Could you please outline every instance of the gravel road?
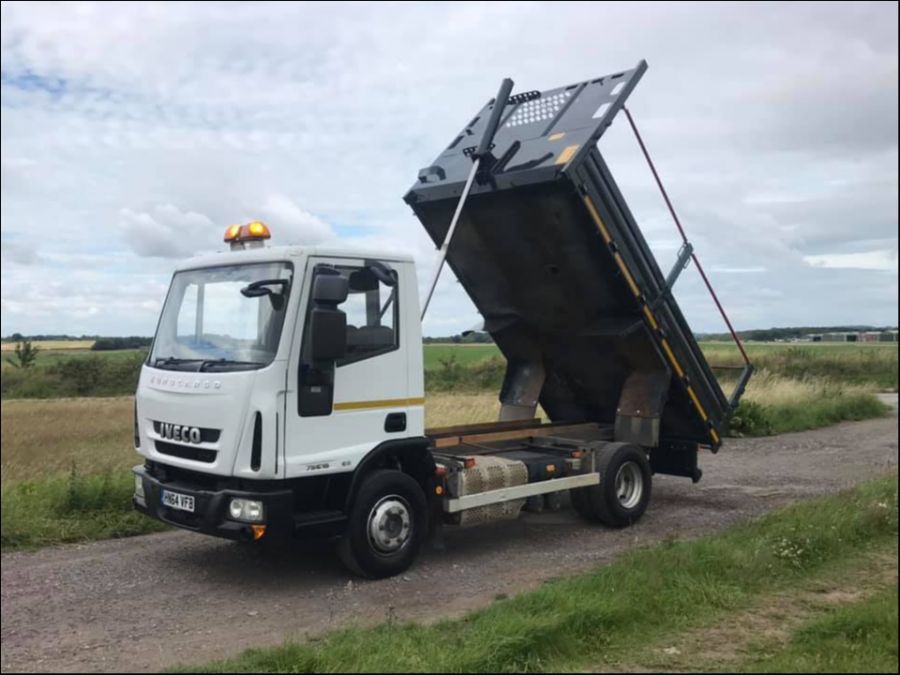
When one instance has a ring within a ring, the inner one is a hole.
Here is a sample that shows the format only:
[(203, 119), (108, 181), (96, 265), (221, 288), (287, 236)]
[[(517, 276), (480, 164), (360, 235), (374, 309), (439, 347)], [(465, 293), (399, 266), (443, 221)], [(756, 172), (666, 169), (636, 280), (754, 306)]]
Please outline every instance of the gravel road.
[[(547, 578), (587, 569), (609, 561), (626, 550), (672, 537), (688, 538), (721, 530), (791, 501), (832, 492), (896, 469), (898, 457), (897, 416), (770, 438), (730, 440), (718, 455), (703, 456), (704, 479), (697, 486), (684, 479), (657, 476), (650, 508), (638, 526), (617, 532), (583, 523), (570, 511), (526, 515), (513, 523), (462, 531), (448, 530), (444, 552), (429, 550), (404, 577), (374, 582), (350, 580), (325, 545), (303, 545), (291, 550), (263, 550), (183, 532), (2, 555), (2, 671), (143, 672), (234, 655), (247, 647), (276, 644), (287, 638), (306, 639), (347, 623), (448, 617), (488, 604), (499, 594), (512, 594), (534, 587)], [(886, 397), (896, 408), (896, 394)]]

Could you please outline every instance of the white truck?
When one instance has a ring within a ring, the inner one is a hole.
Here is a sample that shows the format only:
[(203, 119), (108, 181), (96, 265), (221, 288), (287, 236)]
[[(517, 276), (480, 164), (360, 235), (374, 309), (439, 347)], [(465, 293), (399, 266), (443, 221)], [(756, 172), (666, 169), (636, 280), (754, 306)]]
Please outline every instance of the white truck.
[[(145, 462), (135, 468), (134, 506), (149, 516), (178, 527), (220, 537), (252, 541), (302, 537), (335, 539), (342, 561), (355, 573), (373, 578), (395, 575), (411, 565), (427, 535), (446, 525), (463, 526), (517, 517), (527, 501), (569, 490), (573, 507), (585, 518), (619, 528), (636, 522), (647, 508), (653, 472), (699, 479), (698, 448), (716, 449), (751, 370), (748, 365), (731, 400), (726, 399), (670, 294), (671, 286), (687, 258), (663, 278), (595, 145), (644, 71), (644, 62), (632, 70), (558, 89), (509, 96), (510, 83), (487, 103), (405, 196), (480, 311), (507, 363), (499, 422), (429, 430), (425, 429), (422, 338), (416, 269), (410, 256), (315, 247), (267, 247), (268, 227), (258, 222), (227, 228), (228, 251), (187, 260), (176, 268), (136, 393), (133, 443)], [(540, 403), (550, 422), (535, 417)], [(478, 148), (463, 142), (480, 138)]]

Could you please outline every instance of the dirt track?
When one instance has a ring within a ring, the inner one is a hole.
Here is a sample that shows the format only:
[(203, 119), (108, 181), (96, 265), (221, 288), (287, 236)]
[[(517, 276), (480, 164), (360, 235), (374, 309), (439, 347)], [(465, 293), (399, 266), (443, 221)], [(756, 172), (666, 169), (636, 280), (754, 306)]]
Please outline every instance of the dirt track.
[(717, 531), (793, 500), (833, 492), (897, 468), (898, 429), (896, 417), (771, 438), (729, 441), (719, 455), (703, 457), (704, 480), (695, 486), (685, 479), (656, 477), (652, 504), (642, 522), (629, 530), (613, 531), (584, 524), (568, 510), (538, 515), (529, 514), (514, 523), (466, 531), (448, 531), (445, 552), (429, 551), (405, 577), (376, 582), (349, 581), (326, 546), (307, 546), (288, 551), (258, 550), (189, 533), (177, 532), (2, 556), (2, 671), (153, 671), (181, 663), (197, 663), (232, 655), (248, 647), (275, 644), (287, 638), (301, 639), (350, 622), (442, 618), (490, 603), (499, 594), (512, 594), (535, 586), (548, 577), (579, 571), (604, 563), (628, 549), (672, 537), (686, 538)]

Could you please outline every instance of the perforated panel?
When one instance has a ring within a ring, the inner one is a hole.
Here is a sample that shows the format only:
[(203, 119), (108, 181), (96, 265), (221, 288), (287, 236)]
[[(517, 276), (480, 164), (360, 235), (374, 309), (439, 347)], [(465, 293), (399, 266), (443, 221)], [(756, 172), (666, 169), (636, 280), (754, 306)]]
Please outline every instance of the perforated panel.
[[(647, 65), (642, 61), (635, 68), (577, 83), (545, 90), (527, 90), (511, 96), (502, 103), (503, 111), (491, 147), (492, 157), (503, 162), (486, 162), (491, 174), (499, 179), (497, 185), (502, 186), (504, 176), (517, 183), (545, 180), (547, 171), (563, 171), (577, 166), (610, 124), (645, 71)], [(419, 172), (419, 182), (406, 197), (419, 201), (442, 198), (459, 194), (459, 185), (464, 183), (472, 163), (472, 155), (485, 131), (496, 103), (492, 100), (483, 106), (455, 136), (433, 163)], [(473, 196), (483, 189), (482, 179), (472, 192)]]
[[(524, 463), (494, 456), (481, 455), (476, 458), (475, 466), (461, 471), (453, 476), (449, 484), (451, 496), (458, 497), (476, 494), (504, 488), (525, 485), (528, 481), (528, 472)], [(470, 526), (498, 520), (512, 520), (518, 517), (519, 512), (525, 503), (524, 498), (465, 510), (455, 516), (456, 524), (463, 526)]]
[(517, 107), (504, 126), (508, 128), (541, 121), (550, 121), (558, 114), (572, 94), (571, 90), (567, 90), (526, 102)]

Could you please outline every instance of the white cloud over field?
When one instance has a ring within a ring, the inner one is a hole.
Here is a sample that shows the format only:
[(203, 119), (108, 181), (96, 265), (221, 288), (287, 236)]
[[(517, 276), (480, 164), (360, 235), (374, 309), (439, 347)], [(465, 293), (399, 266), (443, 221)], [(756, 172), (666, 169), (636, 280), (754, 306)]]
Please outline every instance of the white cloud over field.
[[(225, 226), (259, 217), (271, 225), (276, 243), (346, 243), (408, 251), (419, 260), (422, 285), (431, 273), (436, 253), (401, 195), (507, 75), (515, 79), (518, 91), (549, 88), (629, 68), (645, 57), (651, 66), (629, 102), (687, 230), (739, 328), (810, 324), (897, 323), (898, 103), (897, 5), (893, 3), (720, 4), (716, 3), (402, 3), (398, 4), (278, 3), (2, 3), (2, 152), (2, 333), (151, 334), (175, 259), (220, 248)], [(664, 268), (674, 260), (678, 246), (673, 226), (622, 117), (601, 141), (601, 149)], [(445, 334), (472, 327), (479, 317), (451, 273), (444, 276), (426, 322), (426, 333)], [(677, 295), (696, 330), (718, 330), (721, 326), (693, 271), (683, 275)]]

